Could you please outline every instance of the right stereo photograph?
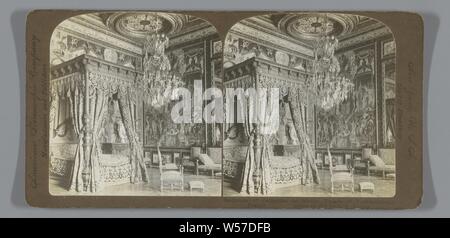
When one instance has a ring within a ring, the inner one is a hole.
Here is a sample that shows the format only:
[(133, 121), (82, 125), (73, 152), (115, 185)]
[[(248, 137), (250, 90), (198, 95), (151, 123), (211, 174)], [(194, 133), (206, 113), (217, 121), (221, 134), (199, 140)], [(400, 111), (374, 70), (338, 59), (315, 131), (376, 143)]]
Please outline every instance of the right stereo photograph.
[[(380, 21), (364, 16), (323, 12), (319, 13), (291, 13), (263, 15), (247, 18), (234, 25), (225, 38), (223, 49), (223, 85), (227, 93), (226, 104), (234, 110), (228, 110), (227, 118), (241, 119), (224, 123), (223, 158), (223, 196), (328, 197), (393, 197), (396, 191), (395, 142), (396, 133), (395, 96), (396, 74), (396, 43), (391, 30)], [(258, 93), (266, 89), (266, 93)]]

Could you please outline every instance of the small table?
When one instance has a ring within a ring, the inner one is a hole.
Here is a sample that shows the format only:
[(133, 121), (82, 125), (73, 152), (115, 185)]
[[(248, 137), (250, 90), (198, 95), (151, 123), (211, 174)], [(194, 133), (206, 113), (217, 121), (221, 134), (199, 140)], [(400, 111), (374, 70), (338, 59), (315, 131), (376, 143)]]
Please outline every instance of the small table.
[(375, 189), (375, 187), (373, 183), (371, 182), (360, 182), (359, 184), (360, 192), (363, 192), (365, 190), (369, 190), (373, 193)]
[(204, 183), (201, 181), (190, 181), (189, 184), (189, 188), (191, 193), (193, 189), (197, 189), (201, 190), (202, 193), (204, 190)]

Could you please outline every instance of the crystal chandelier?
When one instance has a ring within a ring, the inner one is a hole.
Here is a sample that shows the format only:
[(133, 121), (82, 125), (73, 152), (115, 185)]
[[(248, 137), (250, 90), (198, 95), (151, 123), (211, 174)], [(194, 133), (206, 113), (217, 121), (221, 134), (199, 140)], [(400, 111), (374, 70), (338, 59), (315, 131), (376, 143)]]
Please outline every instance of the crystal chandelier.
[(159, 108), (167, 104), (173, 99), (174, 93), (173, 93), (176, 88), (183, 86), (182, 79), (174, 74), (171, 69), (170, 61), (165, 52), (165, 51), (169, 44), (169, 38), (164, 34), (160, 34), (159, 32), (163, 26), (161, 18), (156, 15), (149, 19), (142, 20), (140, 23), (144, 29), (149, 29), (149, 32), (145, 39), (143, 50), (144, 55), (143, 64), (144, 74), (143, 78), (144, 86), (144, 90), (146, 94), (146, 99), (148, 104), (155, 108)]
[[(341, 69), (338, 61), (335, 55), (335, 51), (338, 46), (338, 39), (332, 35), (328, 35), (325, 33), (316, 40), (314, 47), (313, 78), (308, 84), (315, 90), (316, 94), (317, 105), (327, 111), (347, 99), (349, 92), (351, 92), (354, 86), (350, 79), (340, 74)], [(323, 27), (328, 27), (329, 23), (328, 19), (326, 16), (324, 21), (328, 24), (322, 24)], [(322, 32), (327, 32), (325, 28)]]

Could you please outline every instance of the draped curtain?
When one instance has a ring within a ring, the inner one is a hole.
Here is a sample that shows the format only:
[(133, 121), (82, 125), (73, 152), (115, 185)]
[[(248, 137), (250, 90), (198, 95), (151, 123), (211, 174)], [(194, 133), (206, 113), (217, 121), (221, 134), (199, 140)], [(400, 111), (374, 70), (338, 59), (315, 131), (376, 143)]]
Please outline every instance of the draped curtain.
[(109, 99), (108, 93), (103, 90), (97, 87), (91, 94), (89, 98), (90, 120), (92, 132), (92, 148), (90, 152), (90, 162), (89, 166), (90, 170), (90, 178), (89, 191), (95, 192), (101, 189), (103, 185), (103, 180), (101, 176), (100, 169), (100, 155), (102, 154), (101, 150), (100, 141), (99, 137), (102, 126), (103, 119), (108, 107), (108, 103)]
[(388, 99), (387, 98), (386, 103), (387, 126), (391, 132), (394, 138), (396, 137), (395, 122), (395, 99)]
[(58, 89), (54, 88), (56, 89), (51, 90), (50, 99), (50, 113), (49, 118), (50, 126), (51, 136), (54, 136), (54, 132), (57, 128), (58, 124), (59, 125), (57, 113), (59, 112), (59, 94)]
[(257, 186), (257, 191), (259, 194), (266, 195), (270, 194), (272, 191), (272, 186), (271, 165), (270, 161), (271, 159), (271, 155), (270, 151), (272, 148), (271, 142), (273, 137), (278, 129), (279, 123), (275, 120), (279, 120), (279, 111), (274, 108), (279, 106), (279, 95), (272, 95), (272, 92), (269, 92), (270, 86), (265, 85), (264, 88), (268, 90), (266, 92), (265, 90), (258, 92), (259, 103), (260, 101), (259, 107), (258, 107), (262, 116), (259, 131), (261, 139), (261, 152), (259, 162), (259, 168), (256, 169), (259, 173), (259, 180)]
[(245, 193), (251, 195), (255, 194), (254, 193), (255, 188), (254, 184), (253, 177), (255, 166), (255, 155), (253, 146), (255, 133), (254, 128), (252, 121), (252, 114), (249, 109), (250, 109), (251, 105), (248, 105), (251, 103), (250, 100), (240, 100), (236, 102), (241, 104), (241, 107), (236, 107), (242, 109), (241, 115), (243, 115), (244, 119), (244, 126), (243, 124), (245, 134), (248, 139), (248, 147), (246, 155), (241, 184), (241, 193)]
[[(271, 150), (270, 139), (276, 130), (273, 123), (272, 112), (275, 103), (278, 105), (278, 100), (271, 100), (271, 94), (266, 91), (259, 91), (255, 97), (249, 96), (245, 103), (246, 107), (242, 107), (244, 111), (242, 115), (245, 115), (245, 132), (248, 138), (249, 144), (246, 156), (246, 161), (244, 166), (241, 187), (241, 193), (245, 193), (251, 195), (258, 194), (265, 195), (270, 194), (272, 190), (271, 167), (270, 162)], [(256, 118), (259, 112), (262, 117), (257, 122)], [(275, 123), (275, 127), (279, 124)]]
[[(75, 133), (78, 138), (78, 145), (76, 150), (72, 174), (69, 183), (69, 190), (81, 192), (82, 191), (96, 192), (102, 188), (102, 180), (100, 172), (100, 168), (99, 157), (101, 153), (100, 151), (99, 140), (97, 137), (100, 131), (103, 118), (106, 111), (108, 100), (108, 95), (101, 88), (92, 88), (89, 96), (88, 97), (88, 112), (85, 111), (84, 102), (84, 90), (82, 84), (73, 84), (68, 90), (68, 96), (70, 104), (70, 112), (73, 123)], [(84, 133), (86, 129), (91, 130), (88, 133), (92, 135), (91, 140), (86, 148), (83, 146), (85, 137)], [(90, 123), (87, 129), (83, 125), (83, 118), (87, 115), (86, 120)]]
[(70, 114), (72, 119), (72, 123), (74, 127), (74, 132), (78, 139), (78, 144), (76, 150), (74, 162), (72, 169), (71, 177), (69, 181), (69, 190), (79, 192), (84, 191), (84, 184), (82, 176), (83, 169), (85, 165), (83, 141), (84, 137), (83, 128), (83, 116), (84, 112), (83, 99), (83, 91), (82, 87), (75, 86), (68, 89), (68, 95), (70, 106)]
[(58, 136), (64, 137), (68, 131), (68, 128), (70, 116), (70, 107), (68, 98), (66, 97), (67, 91), (67, 87), (63, 84), (55, 84), (51, 86), (52, 88), (50, 95), (50, 108), (49, 123), (50, 134), (51, 138)]
[(311, 144), (310, 139), (306, 132), (307, 124), (305, 116), (306, 114), (305, 112), (306, 108), (302, 102), (301, 95), (301, 91), (296, 88), (289, 88), (288, 96), (288, 100), (289, 106), (291, 113), (293, 122), (299, 142), (299, 145), (302, 152), (301, 157), (301, 162), (303, 170), (302, 179), (302, 184), (308, 184), (312, 182), (320, 183), (320, 179), (318, 174), (318, 170), (315, 163), (314, 158), (313, 149)]
[(135, 109), (136, 101), (136, 93), (133, 88), (128, 87), (124, 87), (119, 89), (118, 94), (118, 101), (119, 109), (127, 135), (130, 145), (131, 172), (131, 183), (137, 183), (142, 181), (149, 182), (148, 172), (144, 160), (144, 155), (142, 147), (139, 142), (139, 138), (136, 129)]

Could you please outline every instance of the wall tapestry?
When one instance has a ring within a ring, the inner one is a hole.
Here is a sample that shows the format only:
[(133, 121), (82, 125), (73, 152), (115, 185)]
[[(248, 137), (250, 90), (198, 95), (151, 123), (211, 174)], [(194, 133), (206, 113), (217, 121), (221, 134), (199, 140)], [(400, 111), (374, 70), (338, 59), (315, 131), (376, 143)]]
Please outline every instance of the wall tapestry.
[(358, 52), (352, 51), (346, 52), (338, 56), (338, 58), (343, 74), (351, 74), (351, 70), (356, 70), (356, 75), (353, 80), (355, 87), (349, 98), (338, 106), (327, 111), (317, 109), (316, 114), (316, 148), (325, 148), (329, 145), (333, 148), (359, 148), (366, 145), (372, 145), (376, 143), (375, 132), (376, 128), (375, 119), (375, 97), (374, 74), (374, 50), (370, 48)]

